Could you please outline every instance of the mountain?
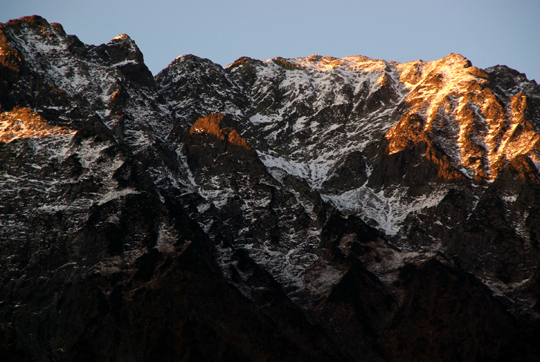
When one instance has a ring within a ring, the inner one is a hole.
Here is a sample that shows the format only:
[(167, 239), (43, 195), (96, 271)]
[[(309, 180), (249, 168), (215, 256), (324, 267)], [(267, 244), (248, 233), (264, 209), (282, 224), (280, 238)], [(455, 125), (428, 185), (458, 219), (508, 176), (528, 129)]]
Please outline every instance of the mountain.
[(520, 73), (503, 65), (479, 70), (461, 55), (451, 54), (437, 61), (402, 63), (352, 56), (341, 59), (316, 55), (304, 58), (259, 60), (243, 57), (225, 67), (192, 55), (179, 56), (156, 76), (151, 75), (135, 42), (125, 33), (100, 46), (86, 45), (59, 25), (34, 15), (0, 24), (0, 351), (1, 361), (483, 361), (536, 361), (540, 359), (540, 133), (540, 87)]

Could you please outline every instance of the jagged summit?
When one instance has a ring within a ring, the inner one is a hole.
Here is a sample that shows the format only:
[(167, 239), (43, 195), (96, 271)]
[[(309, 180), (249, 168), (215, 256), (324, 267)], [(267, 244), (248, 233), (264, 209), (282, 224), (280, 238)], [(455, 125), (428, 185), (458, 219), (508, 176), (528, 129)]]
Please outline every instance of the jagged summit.
[(36, 15), (0, 24), (0, 288), (0, 354), (2, 361), (144, 360), (165, 361), (414, 361), (540, 360), (540, 311), (540, 88), (520, 73), (502, 65), (480, 70), (458, 53), (437, 60), (401, 63), (359, 56), (256, 59), (242, 57), (225, 67), (194, 55), (179, 56), (154, 78), (134, 41), (123, 34), (100, 46), (88, 45)]
[(127, 40), (127, 39), (131, 40), (131, 39), (127, 34), (123, 33), (124, 34), (121, 34), (113, 38), (111, 41), (120, 40)]
[[(536, 102), (539, 95), (535, 92), (526, 95), (523, 91), (512, 96), (508, 93), (497, 95), (489, 88), (490, 76), (482, 70), (471, 66), (470, 62), (462, 56), (452, 54), (447, 57), (427, 65), (404, 102), (411, 108), (385, 136), (389, 141), (388, 151), (391, 155), (419, 142), (434, 143), (444, 151), (443, 157), (447, 158), (453, 168), (457, 170), (466, 177), (495, 178), (504, 165), (520, 155), (527, 155), (533, 162), (537, 162), (540, 150), (538, 141), (539, 128), (525, 119), (528, 99), (533, 98)], [(511, 97), (509, 102), (500, 101), (500, 96)], [(460, 177), (454, 173), (452, 177)]]

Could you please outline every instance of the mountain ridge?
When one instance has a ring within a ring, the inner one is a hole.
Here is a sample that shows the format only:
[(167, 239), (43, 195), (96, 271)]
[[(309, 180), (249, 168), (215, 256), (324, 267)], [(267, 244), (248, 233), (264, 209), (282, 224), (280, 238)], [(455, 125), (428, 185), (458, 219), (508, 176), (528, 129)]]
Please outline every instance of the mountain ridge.
[(0, 100), (2, 115), (0, 227), (2, 247), (0, 275), (2, 280), (0, 352), (10, 360), (172, 360), (318, 360), (322, 361), (473, 360), (482, 359), (535, 360), (540, 354), (535, 342), (540, 334), (539, 294), (540, 252), (540, 88), (517, 72), (501, 66), (481, 70), (457, 53), (433, 62), (396, 63), (359, 56), (336, 58), (319, 56), (261, 61), (243, 57), (225, 68), (193, 55), (180, 56), (154, 77), (144, 64), (143, 56), (132, 39), (123, 34), (100, 46), (87, 45), (36, 15), (9, 22), (0, 26)]

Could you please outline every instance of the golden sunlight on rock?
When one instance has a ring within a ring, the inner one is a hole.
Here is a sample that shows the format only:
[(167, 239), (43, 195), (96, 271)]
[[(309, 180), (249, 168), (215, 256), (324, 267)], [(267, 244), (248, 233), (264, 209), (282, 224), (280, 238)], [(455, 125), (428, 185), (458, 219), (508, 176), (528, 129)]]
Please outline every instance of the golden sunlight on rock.
[(405, 84), (410, 86), (414, 85), (418, 83), (422, 77), (422, 73), (423, 61), (417, 60), (412, 62), (400, 64), (396, 67), (400, 73), (400, 81)]
[(387, 153), (392, 154), (413, 148), (420, 142), (425, 142), (430, 148), (433, 144), (444, 150), (450, 157), (448, 165), (478, 179), (494, 179), (506, 164), (522, 154), (532, 156), (531, 151), (540, 152), (540, 134), (526, 118), (527, 100), (525, 94), (519, 93), (511, 98), (511, 104), (506, 107), (488, 86), (488, 75), (482, 70), (474, 67), (464, 58), (456, 54), (452, 54), (438, 61), (425, 63), (418, 61), (403, 64), (398, 67), (401, 72), (400, 81), (412, 89), (405, 102), (410, 108), (401, 118), (384, 136), (388, 141)]
[(379, 77), (377, 81), (377, 85), (381, 87), (390, 84), (391, 80), (390, 76), (386, 73), (382, 73), (380, 77)]
[(245, 138), (241, 137), (238, 132), (230, 127), (221, 128), (221, 122), (225, 116), (220, 113), (215, 113), (198, 119), (195, 123), (191, 128), (189, 132), (191, 135), (196, 134), (210, 134), (215, 136), (222, 140), (226, 140), (230, 143), (234, 145), (240, 146), (248, 150), (251, 150), (251, 148), (246, 142)]
[[(313, 54), (312, 56), (306, 57), (292, 58), (286, 59), (279, 57), (264, 61), (267, 62), (273, 62), (278, 65), (287, 70), (297, 70), (302, 69), (317, 72), (323, 72), (339, 68), (343, 70), (361, 70), (366, 73), (386, 70), (390, 66), (399, 66), (399, 63), (377, 59), (372, 59), (365, 56), (359, 56), (357, 55), (338, 58)], [(240, 60), (232, 64), (236, 64), (244, 62)]]
[(0, 64), (3, 68), (12, 72), (16, 72), (18, 74), (20, 70), (17, 64), (21, 62), (21, 58), (18, 52), (9, 45), (7, 41), (7, 38), (4, 32), (4, 25), (0, 23)]
[(0, 113), (0, 142), (8, 143), (21, 138), (41, 138), (51, 136), (65, 136), (73, 134), (76, 132), (65, 127), (56, 127), (52, 126), (36, 112), (34, 112), (30, 109), (25, 107), (15, 107), (12, 111)]

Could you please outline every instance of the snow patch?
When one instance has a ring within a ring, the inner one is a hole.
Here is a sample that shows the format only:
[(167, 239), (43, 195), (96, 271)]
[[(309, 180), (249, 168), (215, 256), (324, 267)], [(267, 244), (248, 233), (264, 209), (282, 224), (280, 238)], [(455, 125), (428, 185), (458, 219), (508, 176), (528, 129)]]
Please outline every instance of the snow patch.
[(174, 245), (179, 238), (178, 234), (172, 226), (165, 223), (163, 223), (160, 225), (156, 247), (157, 250), (163, 253), (171, 253), (175, 250)]
[(103, 195), (99, 201), (98, 200), (98, 205), (101, 205), (106, 203), (112, 200), (116, 199), (132, 194), (139, 194), (139, 192), (135, 190), (129, 188), (127, 189), (119, 190), (115, 191), (111, 191)]
[(409, 214), (438, 205), (447, 193), (447, 189), (443, 189), (433, 192), (428, 195), (423, 195), (410, 200), (407, 196), (407, 190), (403, 188), (399, 188), (392, 190), (383, 190), (375, 192), (367, 186), (363, 186), (357, 189), (347, 191), (339, 195), (320, 194), (324, 201), (331, 202), (337, 209), (346, 214), (358, 214), (366, 220), (372, 220), (376, 222), (379, 229), (383, 231), (389, 236), (393, 236), (397, 234), (401, 228), (401, 224)]
[(270, 123), (278, 122), (282, 120), (279, 116), (266, 116), (261, 114), (257, 114), (249, 118), (249, 121), (255, 125)]

